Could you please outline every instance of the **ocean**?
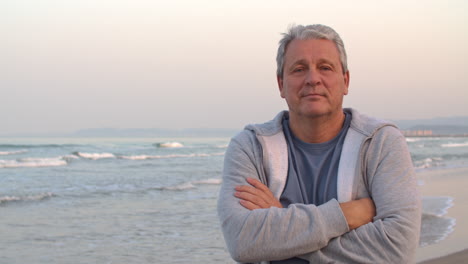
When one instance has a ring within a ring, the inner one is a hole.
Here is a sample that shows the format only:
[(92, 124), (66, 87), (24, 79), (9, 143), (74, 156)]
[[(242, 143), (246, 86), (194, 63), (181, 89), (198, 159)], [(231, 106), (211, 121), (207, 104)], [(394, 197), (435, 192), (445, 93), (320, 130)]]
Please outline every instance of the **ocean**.
[[(230, 138), (0, 138), (0, 263), (233, 263), (226, 250), (216, 213), (216, 201), (220, 185), (224, 154)], [(416, 171), (460, 167), (468, 167), (468, 138), (407, 138)], [(447, 210), (454, 202), (451, 197), (423, 197), (424, 229), (421, 246), (437, 243), (453, 230), (456, 220), (445, 216)]]

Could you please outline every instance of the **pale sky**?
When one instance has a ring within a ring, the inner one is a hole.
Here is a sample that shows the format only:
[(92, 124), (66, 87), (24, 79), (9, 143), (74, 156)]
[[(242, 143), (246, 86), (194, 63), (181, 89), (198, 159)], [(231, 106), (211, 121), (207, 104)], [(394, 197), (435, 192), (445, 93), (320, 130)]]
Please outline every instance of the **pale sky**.
[(345, 105), (377, 117), (391, 119), (410, 119), (468, 115), (468, 1), (443, 0), (437, 1), (300, 1), (260, 0), (256, 1), (188, 0), (156, 1), (128, 0), (0, 0), (0, 120), (0, 134), (31, 132), (71, 132), (79, 129), (108, 127), (121, 128), (242, 128), (246, 123), (270, 121), (286, 105), (279, 95), (275, 77), (277, 43), (289, 24), (324, 24), (332, 27), (344, 38), (351, 78), (349, 95), (345, 97)]

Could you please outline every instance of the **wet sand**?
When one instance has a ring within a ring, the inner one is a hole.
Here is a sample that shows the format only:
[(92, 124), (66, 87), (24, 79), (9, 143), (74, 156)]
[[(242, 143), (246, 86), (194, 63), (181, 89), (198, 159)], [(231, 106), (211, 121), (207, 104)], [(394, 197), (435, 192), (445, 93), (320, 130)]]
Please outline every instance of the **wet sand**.
[(468, 168), (451, 169), (428, 171), (417, 173), (417, 178), (424, 183), (420, 188), (421, 195), (426, 196), (450, 196), (454, 198), (454, 205), (449, 209), (446, 216), (451, 217), (456, 219), (456, 223), (454, 231), (448, 235), (445, 239), (435, 244), (419, 248), (417, 252), (416, 259), (418, 263), (430, 264), (441, 263), (468, 263), (468, 196)]
[(434, 259), (421, 262), (420, 264), (456, 264), (467, 263), (468, 261), (468, 250), (463, 251), (451, 254), (450, 255), (439, 258)]

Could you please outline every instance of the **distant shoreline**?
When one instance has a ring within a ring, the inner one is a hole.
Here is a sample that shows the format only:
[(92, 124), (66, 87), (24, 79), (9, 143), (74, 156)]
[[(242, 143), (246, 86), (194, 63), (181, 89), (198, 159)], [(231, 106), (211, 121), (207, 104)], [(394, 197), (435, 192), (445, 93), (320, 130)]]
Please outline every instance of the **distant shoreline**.
[[(169, 135), (171, 134), (153, 135), (88, 135), (58, 134), (60, 135), (54, 134), (46, 135), (48, 134), (32, 135), (0, 135), (0, 139), (5, 138), (198, 138), (196, 137), (205, 138), (209, 137), (218, 138), (229, 138), (233, 136), (240, 131), (235, 131), (231, 133), (223, 133), (215, 134), (217, 133), (207, 134), (177, 134)], [(437, 134), (432, 135), (403, 135), (407, 138), (451, 138), (449, 137), (458, 138), (463, 138), (468, 137), (468, 134), (456, 134), (452, 135), (448, 134)]]
[(419, 137), (425, 138), (438, 137), (468, 137), (468, 134), (453, 134), (455, 135), (447, 134), (433, 134), (431, 135), (405, 135), (405, 137)]

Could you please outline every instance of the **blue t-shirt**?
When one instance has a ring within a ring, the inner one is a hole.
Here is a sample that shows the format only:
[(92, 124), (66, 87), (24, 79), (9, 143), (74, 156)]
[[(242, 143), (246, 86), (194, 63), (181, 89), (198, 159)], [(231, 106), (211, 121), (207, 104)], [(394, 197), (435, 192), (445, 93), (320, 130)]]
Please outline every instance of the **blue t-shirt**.
[[(341, 153), (345, 137), (349, 128), (352, 117), (350, 113), (345, 113), (345, 120), (342, 129), (336, 137), (327, 142), (314, 144), (303, 142), (292, 133), (289, 126), (289, 118), (285, 117), (283, 121), (283, 128), (288, 146), (288, 155), (289, 159), (288, 168), (288, 175), (285, 187), (280, 197), (281, 204), (285, 207), (295, 203), (320, 205), (327, 202), (332, 199), (337, 197), (337, 176)], [(307, 263), (309, 262), (298, 258), (293, 258), (287, 260), (270, 262), (272, 263), (291, 264)]]

